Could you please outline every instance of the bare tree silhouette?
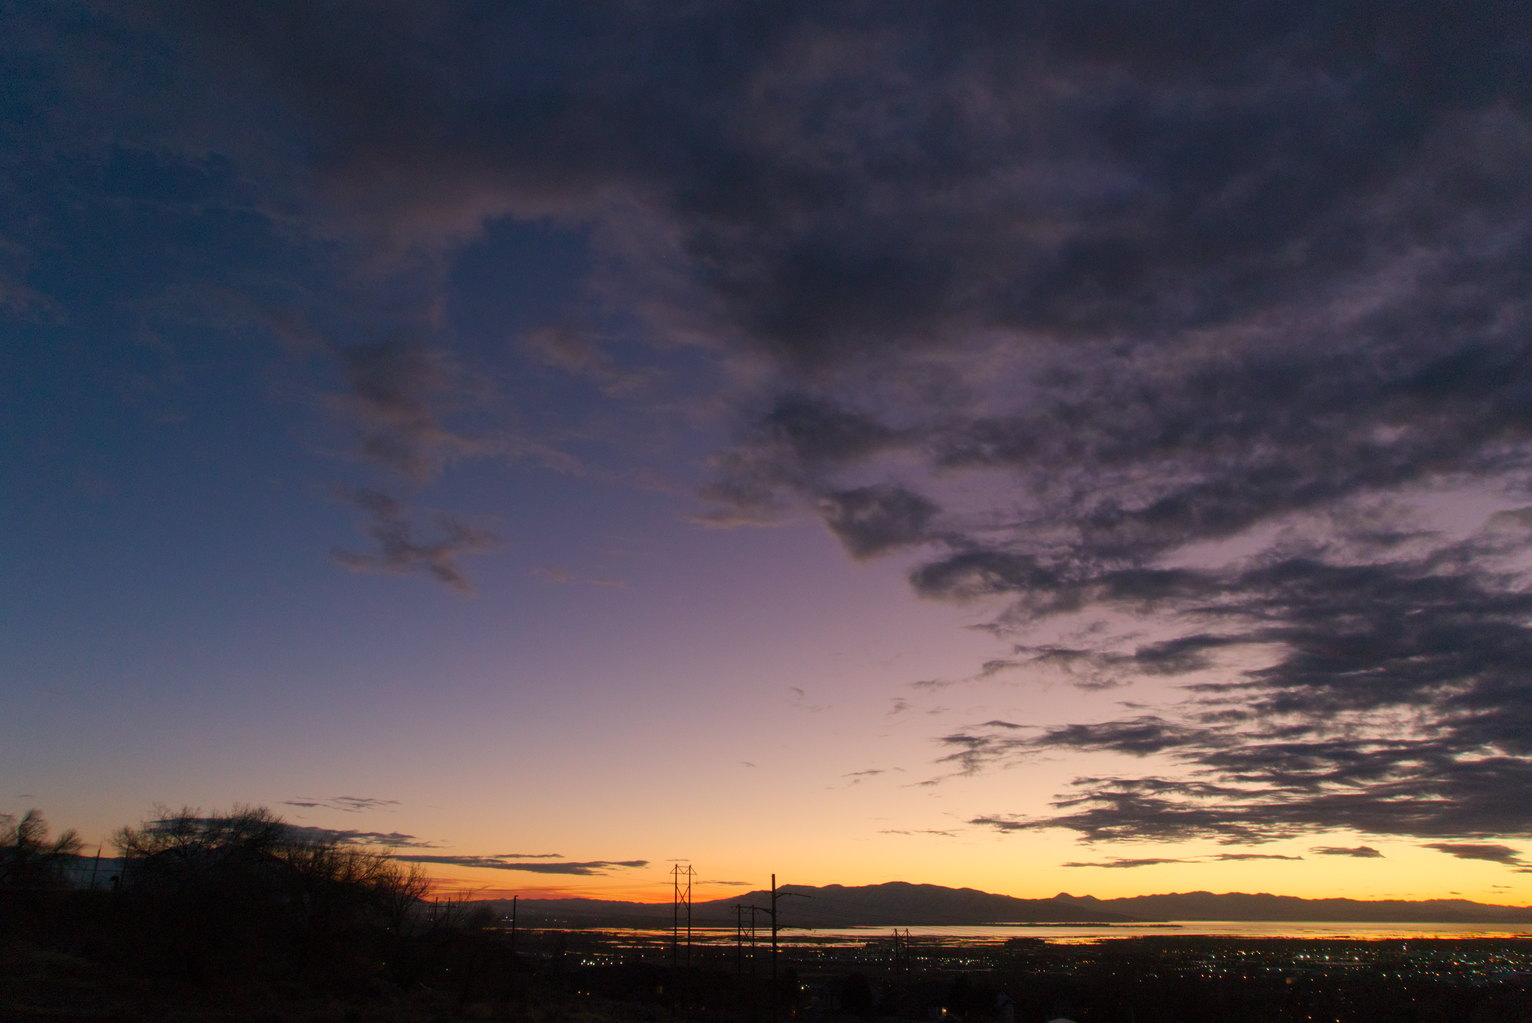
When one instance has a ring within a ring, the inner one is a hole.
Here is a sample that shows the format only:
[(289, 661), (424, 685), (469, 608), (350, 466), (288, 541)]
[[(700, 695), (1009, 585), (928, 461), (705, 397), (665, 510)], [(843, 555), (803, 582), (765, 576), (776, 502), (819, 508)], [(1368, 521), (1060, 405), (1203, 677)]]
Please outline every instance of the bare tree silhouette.
[(15, 889), (60, 887), (65, 883), (68, 862), (79, 852), (81, 842), (73, 828), (50, 840), (47, 825), (40, 811), (34, 808), (29, 810), (19, 819), (0, 814), (0, 888)]

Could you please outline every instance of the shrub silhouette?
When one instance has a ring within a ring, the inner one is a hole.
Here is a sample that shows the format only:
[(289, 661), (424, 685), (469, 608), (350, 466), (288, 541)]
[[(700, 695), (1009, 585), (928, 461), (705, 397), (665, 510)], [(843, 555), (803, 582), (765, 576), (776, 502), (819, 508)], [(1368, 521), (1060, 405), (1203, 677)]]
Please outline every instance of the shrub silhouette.
[(286, 978), (354, 985), (378, 976), (388, 957), (398, 952), (410, 912), (427, 886), (418, 870), (405, 870), (384, 853), (302, 836), (265, 808), (237, 807), (228, 813), (209, 815), (187, 808), (117, 832), (116, 841), (124, 856), (123, 887), (127, 922), (142, 935), (138, 953), (141, 966), (163, 977), (199, 983)]

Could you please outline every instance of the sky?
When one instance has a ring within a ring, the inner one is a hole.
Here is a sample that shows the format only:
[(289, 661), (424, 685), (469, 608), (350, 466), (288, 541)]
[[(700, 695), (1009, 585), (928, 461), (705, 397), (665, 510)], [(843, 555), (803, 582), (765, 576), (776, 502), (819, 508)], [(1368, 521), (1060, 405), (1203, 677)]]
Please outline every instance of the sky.
[(695, 867), (699, 901), (768, 884), (930, 882), (1028, 897), (1208, 890), (1532, 903), (1532, 7), (1516, 2), (840, 2), (525, 2), (0, 2), (0, 814), (40, 810), (109, 850), (113, 830), (186, 807), (267, 806), (310, 835), (389, 849), (454, 892), (669, 900), (675, 865)]

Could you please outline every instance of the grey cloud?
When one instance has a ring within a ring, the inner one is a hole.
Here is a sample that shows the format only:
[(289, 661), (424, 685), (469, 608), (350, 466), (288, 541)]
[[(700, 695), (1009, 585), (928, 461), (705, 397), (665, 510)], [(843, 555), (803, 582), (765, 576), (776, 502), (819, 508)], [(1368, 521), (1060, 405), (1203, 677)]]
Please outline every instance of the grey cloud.
[[(413, 835), (396, 832), (380, 832), (351, 829), (337, 829), (293, 824), (267, 815), (271, 833), (293, 841), (375, 846), (394, 848), (433, 848), (433, 843)], [(157, 818), (146, 823), (145, 830), (152, 832), (171, 832), (189, 827), (202, 827), (220, 831), (228, 828), (232, 819), (238, 822), (239, 817), (202, 817), (195, 810), (180, 812)]]
[(473, 585), (457, 564), (462, 557), (491, 552), (500, 546), (500, 541), (491, 533), (447, 515), (438, 515), (433, 524), (435, 537), (420, 537), (418, 525), (410, 518), (412, 513), (398, 500), (377, 491), (357, 488), (336, 490), (337, 496), (367, 512), (371, 518), (361, 529), (376, 545), (376, 553), (361, 554), (341, 549), (332, 551), (334, 561), (353, 571), (379, 571), (410, 574), (425, 574), (464, 594), (473, 594)]
[(1118, 687), (1133, 679), (1146, 676), (1174, 676), (1208, 668), (1214, 664), (1211, 653), (1243, 643), (1240, 638), (1205, 634), (1192, 634), (1154, 643), (1140, 645), (1130, 653), (1053, 645), (1018, 645), (1013, 648), (1018, 659), (992, 662), (984, 667), (976, 678), (992, 674), (991, 665), (1022, 668), (1029, 667), (1060, 671), (1081, 689), (1096, 690)]
[(1141, 858), (1116, 858), (1104, 861), (1090, 862), (1066, 862), (1059, 865), (1064, 867), (1081, 868), (1091, 867), (1096, 868), (1129, 869), (1175, 863), (1187, 863), (1196, 861), (1180, 858), (1154, 857), (1145, 857)]
[(464, 457), (488, 455), (497, 449), (493, 443), (464, 436), (445, 427), (441, 417), (441, 407), (461, 400), (470, 388), (448, 354), (408, 342), (382, 342), (340, 349), (337, 353), (347, 379), (348, 391), (330, 397), (331, 405), (354, 423), (360, 432), (359, 447), (366, 457), (415, 480), (427, 480), (437, 475), (448, 462)]
[(1524, 867), (1529, 865), (1522, 860), (1520, 851), (1502, 844), (1490, 843), (1440, 842), (1438, 843), (1426, 843), (1425, 847), (1463, 859), (1478, 860)]
[(1272, 755), (1279, 768), (1257, 776), (1258, 784), (1242, 784), (1237, 777), (1222, 785), (1162, 778), (1083, 779), (1074, 791), (1054, 800), (1055, 813), (1036, 816), (985, 815), (970, 822), (1006, 831), (1059, 827), (1075, 830), (1090, 840), (1177, 840), (1213, 836), (1225, 842), (1255, 842), (1307, 834), (1330, 825), (1371, 833), (1446, 839), (1466, 835), (1520, 834), (1526, 830), (1524, 808), (1502, 797), (1527, 780), (1527, 764), (1510, 758), (1488, 765), (1457, 760), (1448, 752), (1427, 750), (1404, 756), (1386, 750), (1353, 782), (1325, 777), (1331, 758), (1344, 762), (1353, 759), (1349, 746), (1330, 755), (1315, 749), (1282, 750)]
[[(699, 517), (706, 522), (724, 525), (756, 521), (771, 521), (795, 511), (817, 493), (833, 529), (854, 555), (862, 556), (917, 540), (919, 532), (938, 509), (912, 492), (893, 487), (870, 488), (838, 494), (828, 490), (824, 480), (849, 464), (902, 447), (906, 442), (899, 432), (870, 415), (841, 403), (808, 395), (791, 393), (780, 396), (769, 410), (750, 425), (742, 443), (714, 458), (715, 477), (702, 488), (701, 496), (713, 506)], [(858, 513), (871, 521), (865, 526), (857, 520)]]
[(1274, 854), (1246, 853), (1224, 853), (1205, 857), (1155, 857), (1133, 858), (1115, 857), (1104, 861), (1088, 862), (1065, 862), (1060, 866), (1069, 867), (1090, 867), (1128, 869), (1172, 863), (1192, 863), (1205, 861), (1222, 862), (1238, 862), (1260, 860), (1302, 860), (1302, 856)]
[(913, 573), (911, 581), (921, 596), (964, 599), (1010, 593), (1034, 591), (1048, 592), (1058, 588), (1062, 581), (1058, 573), (1047, 569), (1037, 557), (1000, 551), (972, 550), (951, 555), (940, 561), (922, 566)]
[(582, 876), (603, 876), (615, 869), (635, 869), (649, 865), (648, 860), (601, 861), (528, 862), (495, 855), (456, 855), (406, 854), (393, 857), (399, 861), (547, 874)]
[(854, 558), (863, 559), (928, 540), (928, 526), (940, 510), (936, 505), (917, 494), (898, 487), (874, 486), (828, 494), (821, 501), (821, 512), (827, 525)]
[[(1498, 564), (1499, 550), (1473, 540), (1413, 539), (1407, 553), (1350, 561), (1346, 556), (1366, 546), (1337, 535), (1327, 551), (1290, 549), (1209, 576), (1207, 591), (1181, 607), (1219, 632), (1194, 631), (1181, 639), (1189, 651), (1239, 646), (1267, 651), (1265, 664), (1187, 687), (1190, 701), (1169, 714), (1040, 729), (1019, 736), (1010, 730), (977, 727), (948, 738), (955, 760), (971, 770), (1045, 750), (1106, 750), (1135, 755), (1162, 754), (1194, 770), (1204, 782), (1157, 788), (1153, 802), (1141, 802), (1145, 779), (1087, 779), (1065, 800), (1056, 824), (1096, 834), (1220, 834), (1226, 837), (1289, 835), (1332, 826), (1434, 839), (1526, 833), (1525, 804), (1511, 797), (1529, 771), (1523, 729), (1532, 711), (1522, 682), (1532, 637), (1523, 624), (1530, 600), (1515, 577)], [(1108, 650), (1088, 653), (1127, 665), (1133, 657)], [(1202, 787), (1210, 781), (1220, 786), (1211, 804)]]
[[(744, 12), (649, 11), (614, 5), (578, 15), (519, 9), (473, 20), (452, 11), (373, 10), (369, 19), (322, 17), (293, 4), (280, 20), (235, 10), (187, 11), (192, 50), (234, 65), (273, 70), (324, 154), (320, 166), (358, 210), (421, 234), (468, 226), (489, 213), (595, 208), (609, 189), (643, 190), (680, 237), (693, 284), (727, 325), (800, 372), (947, 343), (963, 328), (997, 325), (1065, 331), (1191, 327), (1322, 284), (1339, 269), (1352, 270), (1396, 230), (1396, 210), (1367, 198), (1412, 180), (1433, 127), (1460, 111), (1488, 108), (1520, 62), (1512, 26), (1466, 16), (1449, 28), (1383, 22), (1360, 6), (1324, 25), (1235, 5), (1227, 22), (1199, 3), (1168, 6), (1150, 22), (1128, 7), (1048, 17), (988, 9), (957, 20), (905, 3), (870, 21), (850, 5), (827, 5), (810, 18), (791, 10)], [(1471, 166), (1490, 201), (1515, 202), (1504, 172)], [(1453, 87), (1459, 52), (1477, 52), (1477, 91)], [(1409, 54), (1408, 68), (1374, 58), (1374, 32)], [(1305, 239), (1331, 242), (1296, 263), (1288, 250)], [(1175, 74), (1138, 39), (1154, 40), (1181, 68)], [(1444, 230), (1440, 214), (1412, 227), (1417, 234)], [(1471, 173), (1449, 195), (1474, 195)]]
[(1508, 534), (1523, 539), (1532, 534), (1532, 507), (1518, 507), (1520, 508), (1501, 510), (1491, 515), (1481, 527), (1483, 532), (1494, 534)]
[[(594, 378), (683, 349), (723, 362), (756, 387), (737, 442), (716, 457), (703, 520), (723, 526), (819, 512), (854, 557), (932, 544), (909, 581), (920, 596), (999, 607), (992, 625), (1025, 662), (1042, 619), (1110, 611), (1177, 632), (1149, 643), (1104, 637), (1066, 660), (1092, 685), (1197, 675), (1181, 702), (1124, 720), (1052, 723), (1027, 733), (980, 726), (947, 737), (957, 763), (974, 770), (1050, 751), (1120, 752), (1184, 774), (1086, 778), (1037, 818), (986, 814), (993, 827), (1073, 827), (1089, 837), (1213, 837), (1238, 841), (1339, 829), (1447, 840), (1526, 834), (1532, 741), (1527, 589), (1511, 557), (1522, 522), (1532, 437), (1532, 184), (1523, 170), (1532, 160), (1532, 7), (1473, 0), (1444, 17), (1429, 5), (1105, 4), (947, 8), (911, 2), (746, 8), (679, 5), (322, 5), (282, 3), (41, 7), (12, 38), (46, 80), (23, 84), (53, 111), (30, 154), (136, 139), (186, 154), (220, 153), (263, 187), (262, 210), (323, 209), (330, 233), (400, 254), (445, 252), (493, 218), (559, 216), (586, 226), (604, 266), (603, 294), (642, 324), (638, 353), (545, 344), (539, 358)], [(417, 480), (476, 450), (468, 432), (445, 424), (456, 387), (435, 346), (349, 349), (339, 404), (373, 460)], [(434, 540), (376, 494), (360, 497), (378, 553), (336, 555), (348, 567), (420, 572), (466, 587), (455, 558), (487, 546), (483, 533), (446, 524)], [(1413, 527), (1387, 507), (1457, 490), (1498, 496), (1507, 508), (1467, 542)], [(100, 95), (37, 53), (87, 53), (113, 71)], [(1206, 674), (1226, 654), (1251, 660), (1219, 677)], [(1244, 554), (1207, 554), (1225, 540)]]
[(1189, 747), (1200, 748), (1219, 741), (1203, 729), (1192, 729), (1153, 715), (1146, 715), (1123, 721), (1063, 726), (1041, 729), (1027, 727), (1004, 721), (989, 721), (971, 731), (948, 734), (938, 741), (954, 750), (941, 760), (958, 764), (969, 774), (993, 763), (1053, 749), (1109, 751), (1141, 756)]
[(284, 805), (306, 808), (320, 808), (333, 809), (351, 813), (392, 808), (400, 805), (398, 800), (373, 797), (342, 796), (322, 798), (300, 797), (299, 799), (282, 801)]
[(893, 773), (902, 773), (905, 769), (897, 767), (893, 768), (886, 768), (866, 769), (844, 773), (842, 777), (848, 779), (847, 787), (859, 785), (872, 778)]
[(1369, 846), (1348, 847), (1320, 846), (1310, 850), (1313, 854), (1329, 856), (1343, 856), (1359, 858), (1382, 858), (1383, 854), (1378, 850)]
[(609, 351), (586, 334), (564, 327), (547, 327), (532, 332), (523, 340), (523, 347), (535, 361), (593, 381), (606, 393), (614, 395), (628, 394), (643, 390), (655, 380), (656, 372), (652, 369), (629, 369), (620, 365)]
[(1049, 729), (1036, 740), (1037, 745), (1047, 747), (1063, 746), (1081, 749), (1109, 749), (1140, 755), (1159, 752), (1184, 745), (1193, 738), (1193, 734), (1153, 715), (1127, 721), (1089, 725), (1073, 725)]
[(390, 848), (432, 848), (435, 844), (412, 835), (396, 832), (379, 832), (348, 829), (336, 829), (290, 824), (285, 824), (285, 830), (292, 836), (303, 840), (329, 842), (352, 845), (380, 846)]

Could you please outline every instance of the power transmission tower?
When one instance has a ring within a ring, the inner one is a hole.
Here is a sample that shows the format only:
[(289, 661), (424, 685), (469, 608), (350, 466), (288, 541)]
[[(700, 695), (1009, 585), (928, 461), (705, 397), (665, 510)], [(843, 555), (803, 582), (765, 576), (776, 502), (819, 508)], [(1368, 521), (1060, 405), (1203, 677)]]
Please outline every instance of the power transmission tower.
[(765, 908), (752, 905), (735, 904), (737, 917), (736, 932), (737, 974), (742, 976), (744, 961), (748, 954), (751, 976), (755, 975), (757, 967), (757, 914), (771, 912)]
[[(741, 904), (735, 904), (736, 916), (736, 975), (738, 979), (743, 976), (744, 951), (746, 935), (744, 920), (744, 914), (746, 907)], [(753, 912), (750, 936), (751, 945), (753, 950), (754, 939), (753, 934)]]
[(672, 965), (679, 963), (679, 940), (682, 927), (682, 919), (684, 914), (685, 928), (686, 964), (690, 966), (690, 959), (692, 939), (692, 887), (696, 872), (690, 864), (683, 865), (678, 863), (672, 869), (673, 891)]

